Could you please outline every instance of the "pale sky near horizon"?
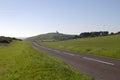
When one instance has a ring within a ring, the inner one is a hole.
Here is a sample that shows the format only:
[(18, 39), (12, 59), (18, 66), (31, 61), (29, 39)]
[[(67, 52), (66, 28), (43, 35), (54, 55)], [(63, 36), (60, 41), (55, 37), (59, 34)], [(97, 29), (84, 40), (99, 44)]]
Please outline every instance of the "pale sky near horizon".
[(62, 33), (69, 34), (80, 34), (81, 32), (94, 31), (105, 31), (116, 32), (120, 31), (120, 0), (0, 0), (0, 36), (20, 37), (27, 37), (45, 33), (58, 31)]

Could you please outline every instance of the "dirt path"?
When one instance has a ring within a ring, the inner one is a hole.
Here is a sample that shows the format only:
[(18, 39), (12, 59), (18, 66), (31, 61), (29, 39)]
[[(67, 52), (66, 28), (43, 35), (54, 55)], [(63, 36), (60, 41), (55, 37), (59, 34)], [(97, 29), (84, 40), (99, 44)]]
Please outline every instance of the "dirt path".
[(96, 80), (120, 80), (120, 60), (113, 59), (97, 56), (96, 56), (88, 54), (82, 54), (68, 51), (53, 49), (41, 46), (35, 43), (31, 43), (32, 46), (37, 49), (45, 52), (51, 55), (55, 56), (60, 59), (67, 63), (68, 64), (79, 70), (84, 73), (92, 77)]

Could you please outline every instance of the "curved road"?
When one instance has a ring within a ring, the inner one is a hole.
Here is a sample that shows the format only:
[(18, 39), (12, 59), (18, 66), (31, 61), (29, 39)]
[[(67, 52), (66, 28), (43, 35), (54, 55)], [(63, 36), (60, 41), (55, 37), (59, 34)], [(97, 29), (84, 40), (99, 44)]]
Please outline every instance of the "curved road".
[(84, 73), (92, 77), (96, 80), (120, 80), (120, 60), (112, 59), (99, 56), (92, 55), (88, 54), (83, 54), (67, 51), (63, 50), (53, 49), (41, 46), (33, 42), (34, 43), (31, 43), (32, 46), (37, 49), (45, 52), (51, 55), (55, 56), (60, 59), (67, 63), (68, 64), (79, 70)]

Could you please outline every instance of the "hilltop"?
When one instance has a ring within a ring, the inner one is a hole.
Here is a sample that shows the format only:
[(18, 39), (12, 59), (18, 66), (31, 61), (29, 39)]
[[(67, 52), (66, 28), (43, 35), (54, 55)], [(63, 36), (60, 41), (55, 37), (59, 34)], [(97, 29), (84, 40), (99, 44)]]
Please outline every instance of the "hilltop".
[(54, 32), (52, 33), (42, 34), (40, 35), (31, 37), (26, 39), (26, 40), (35, 41), (52, 41), (65, 40), (71, 39), (75, 37), (75, 35), (69, 35), (56, 32), (57, 33)]

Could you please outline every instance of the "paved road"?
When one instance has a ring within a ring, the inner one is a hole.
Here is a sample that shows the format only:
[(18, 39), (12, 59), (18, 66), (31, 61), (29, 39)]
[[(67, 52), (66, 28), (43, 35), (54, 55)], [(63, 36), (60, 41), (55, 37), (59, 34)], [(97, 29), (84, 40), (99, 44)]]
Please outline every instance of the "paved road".
[(97, 56), (96, 56), (88, 54), (82, 54), (68, 51), (53, 49), (41, 46), (35, 43), (31, 43), (31, 45), (35, 48), (45, 52), (49, 54), (57, 57), (58, 58), (59, 58), (68, 64), (79, 70), (84, 73), (92, 77), (96, 80), (120, 80), (120, 60), (113, 59)]

